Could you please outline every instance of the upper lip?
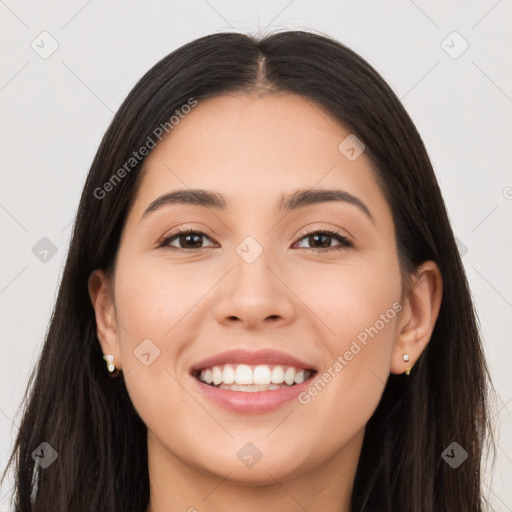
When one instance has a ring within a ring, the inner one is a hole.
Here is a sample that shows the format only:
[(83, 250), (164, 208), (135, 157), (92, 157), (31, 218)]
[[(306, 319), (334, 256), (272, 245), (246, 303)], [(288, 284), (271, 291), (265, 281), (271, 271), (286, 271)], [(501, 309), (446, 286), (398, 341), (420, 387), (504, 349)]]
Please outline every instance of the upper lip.
[(207, 358), (195, 364), (191, 368), (191, 373), (204, 369), (231, 363), (237, 363), (251, 365), (285, 365), (303, 369), (316, 370), (312, 365), (301, 360), (286, 353), (270, 349), (264, 349), (257, 351), (251, 351), (239, 349), (222, 352)]

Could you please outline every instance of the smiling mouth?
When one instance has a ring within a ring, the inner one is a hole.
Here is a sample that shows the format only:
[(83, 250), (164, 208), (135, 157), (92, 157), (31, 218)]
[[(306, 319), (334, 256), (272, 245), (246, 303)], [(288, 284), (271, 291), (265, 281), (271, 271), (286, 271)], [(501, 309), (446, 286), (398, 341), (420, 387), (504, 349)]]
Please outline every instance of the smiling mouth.
[(235, 364), (226, 364), (194, 371), (192, 375), (202, 383), (215, 388), (236, 391), (254, 392), (263, 391), (272, 391), (280, 389), (293, 387), (310, 379), (316, 375), (316, 370), (311, 369), (297, 368), (292, 366), (278, 365), (257, 365)]

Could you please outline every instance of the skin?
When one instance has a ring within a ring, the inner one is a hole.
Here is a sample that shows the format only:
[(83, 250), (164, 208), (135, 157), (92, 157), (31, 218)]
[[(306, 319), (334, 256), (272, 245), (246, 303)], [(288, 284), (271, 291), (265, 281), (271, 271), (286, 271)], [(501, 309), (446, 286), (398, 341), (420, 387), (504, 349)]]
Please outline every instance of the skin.
[[(350, 133), (319, 106), (296, 95), (273, 94), (260, 96), (237, 94), (201, 101), (146, 158), (143, 180), (123, 230), (114, 275), (108, 276), (98, 269), (90, 275), (89, 291), (96, 315), (98, 335), (104, 354), (114, 354), (116, 367), (124, 372), (127, 388), (136, 409), (147, 426), (151, 495), (148, 511), (280, 511), (347, 511), (366, 424), (377, 406), (390, 373), (400, 373), (413, 366), (429, 341), (437, 318), (442, 294), (442, 279), (436, 264), (425, 261), (409, 290), (403, 291), (392, 216), (365, 153), (351, 162), (337, 148)], [(374, 323), (397, 302), (403, 307), (307, 405), (294, 400), (275, 412), (249, 416), (227, 411), (210, 402), (192, 385), (189, 367), (207, 357), (232, 348), (255, 350), (272, 347), (311, 363), (322, 375), (348, 350), (358, 334)], [(373, 221), (353, 204), (334, 202), (315, 204), (283, 215), (277, 208), (278, 200), (299, 188), (340, 188), (359, 198), (370, 209)], [(202, 188), (224, 194), (228, 209), (221, 211), (190, 205), (167, 205), (140, 219), (148, 205), (163, 193), (184, 188)], [(311, 234), (321, 229), (339, 229), (355, 246), (336, 250), (341, 243), (329, 236), (324, 243), (333, 248), (326, 253), (300, 230)], [(191, 239), (175, 238), (170, 247), (157, 248), (158, 241), (181, 226), (206, 233), (194, 251)], [(249, 265), (235, 250), (246, 236), (253, 236), (264, 252)], [(161, 352), (149, 366), (143, 365), (133, 352), (148, 337)], [(250, 469), (240, 462), (236, 454), (248, 441), (257, 446), (263, 457)], [(401, 358), (407, 352), (409, 363)]]

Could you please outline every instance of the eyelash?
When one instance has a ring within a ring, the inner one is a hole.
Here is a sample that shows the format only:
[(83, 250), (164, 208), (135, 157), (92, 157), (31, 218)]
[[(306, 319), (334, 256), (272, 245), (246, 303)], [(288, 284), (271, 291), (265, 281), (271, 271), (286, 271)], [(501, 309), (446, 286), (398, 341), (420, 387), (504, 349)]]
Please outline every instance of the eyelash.
[[(315, 230), (317, 231), (304, 232), (300, 232), (297, 239), (294, 243), (301, 241), (302, 239), (315, 234), (320, 234), (330, 236), (340, 242), (340, 245), (332, 247), (316, 249), (317, 248), (304, 248), (319, 252), (326, 252), (334, 250), (339, 250), (351, 248), (353, 247), (353, 243), (345, 236), (341, 232), (334, 230)], [(169, 243), (180, 236), (186, 234), (195, 234), (204, 236), (210, 238), (208, 235), (200, 231), (187, 228), (179, 228), (176, 232), (164, 237), (158, 245), (158, 248), (168, 248), (172, 250), (182, 250), (190, 252), (200, 250), (204, 248), (198, 248), (188, 249), (170, 246)]]

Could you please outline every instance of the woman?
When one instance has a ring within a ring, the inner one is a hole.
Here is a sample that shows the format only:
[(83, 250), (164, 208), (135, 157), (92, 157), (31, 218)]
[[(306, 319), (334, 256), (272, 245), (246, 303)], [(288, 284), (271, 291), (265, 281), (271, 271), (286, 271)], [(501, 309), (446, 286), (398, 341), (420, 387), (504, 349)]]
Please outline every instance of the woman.
[(116, 114), (101, 143), (85, 183), (56, 305), (11, 460), (16, 460), (16, 511), (63, 511), (257, 510), (278, 511), (482, 511), (481, 463), (489, 430), (487, 396), (490, 385), (468, 286), (439, 187), (420, 136), (395, 94), (371, 66), (347, 47), (325, 36), (290, 30), (259, 39), (236, 33), (214, 34), (189, 43), (161, 60), (138, 82)]

